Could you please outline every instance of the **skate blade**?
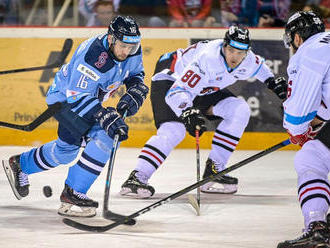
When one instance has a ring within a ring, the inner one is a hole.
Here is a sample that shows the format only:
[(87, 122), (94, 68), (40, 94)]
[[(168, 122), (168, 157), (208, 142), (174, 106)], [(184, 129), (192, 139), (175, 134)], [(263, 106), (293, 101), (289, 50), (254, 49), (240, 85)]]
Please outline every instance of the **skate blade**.
[(193, 195), (188, 195), (188, 200), (189, 202), (196, 211), (197, 216), (200, 216), (200, 207), (196, 199)]
[(201, 192), (205, 193), (224, 194), (233, 194), (237, 192), (237, 184), (222, 184), (215, 182), (209, 182), (202, 186), (201, 187)]
[(145, 189), (139, 189), (138, 188), (137, 193), (132, 192), (130, 188), (128, 188), (122, 187), (119, 193), (120, 195), (129, 197), (137, 199), (147, 199), (151, 197), (152, 195), (150, 191)]
[(14, 194), (17, 199), (20, 200), (22, 199), (22, 197), (18, 192), (15, 186), (15, 182), (13, 173), (11, 168), (9, 164), (9, 161), (6, 161), (2, 160), (2, 164), (6, 175), (9, 183)]
[[(63, 216), (74, 217), (94, 217), (96, 214), (96, 208), (94, 207), (86, 207), (74, 206), (73, 204), (67, 203), (62, 202), (60, 207), (58, 210), (58, 214)], [(77, 210), (71, 208), (76, 208), (81, 211), (75, 211)]]

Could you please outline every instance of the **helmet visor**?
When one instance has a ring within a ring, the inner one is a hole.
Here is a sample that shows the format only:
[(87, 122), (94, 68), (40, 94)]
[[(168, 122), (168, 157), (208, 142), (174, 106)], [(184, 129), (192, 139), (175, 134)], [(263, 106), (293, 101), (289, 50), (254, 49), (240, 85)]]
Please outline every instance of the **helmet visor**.
[(138, 50), (140, 46), (141, 37), (139, 36), (130, 36), (124, 35), (122, 39), (122, 41), (120, 41), (122, 47), (123, 46), (130, 47), (130, 53), (128, 54), (132, 55), (135, 54)]
[(284, 33), (283, 36), (283, 40), (285, 48), (289, 49), (291, 45), (292, 39), (290, 34), (288, 33)]

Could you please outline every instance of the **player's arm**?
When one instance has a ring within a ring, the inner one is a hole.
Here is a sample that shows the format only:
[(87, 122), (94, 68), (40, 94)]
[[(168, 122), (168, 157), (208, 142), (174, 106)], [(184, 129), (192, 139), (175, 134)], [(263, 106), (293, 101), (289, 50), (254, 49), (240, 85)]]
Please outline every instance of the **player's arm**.
[(207, 72), (201, 65), (200, 61), (196, 60), (189, 64), (180, 75), (178, 75), (177, 79), (172, 86), (168, 91), (165, 97), (166, 102), (173, 111), (178, 117), (181, 115), (183, 110), (189, 107), (193, 107), (193, 100), (203, 88), (207, 81)]
[(321, 89), (322, 75), (316, 71), (312, 70), (305, 66), (302, 66), (302, 69), (293, 77), (289, 79), (288, 94), (288, 99), (283, 103), (284, 109), (284, 114), (283, 125), (287, 130), (290, 136), (291, 143), (302, 145), (313, 137), (313, 131), (315, 134), (315, 129), (311, 126), (311, 122), (315, 119), (318, 110), (321, 104)]
[(256, 57), (255, 62), (256, 60), (257, 67), (255, 72), (255, 76), (259, 81), (264, 82), (268, 89), (269, 89), (275, 93), (279, 98), (283, 100), (286, 99), (287, 89), (287, 82), (285, 78), (283, 77), (279, 77), (275, 78), (269, 67), (266, 65), (264, 59), (257, 55), (255, 55)]
[(207, 81), (207, 71), (201, 68), (207, 68), (201, 64), (202, 59), (192, 62), (183, 72), (178, 78), (169, 90), (166, 95), (165, 100), (166, 102), (177, 116), (181, 119), (185, 126), (188, 132), (191, 136), (195, 136), (195, 131), (199, 129), (199, 136), (206, 130), (205, 120), (200, 110), (194, 107), (193, 106), (193, 100), (196, 96), (200, 92)]
[(146, 98), (149, 91), (148, 86), (144, 84), (144, 77), (145, 75), (142, 60), (142, 56), (136, 57), (131, 66), (130, 74), (128, 76), (124, 81), (124, 83), (126, 86), (126, 92), (120, 99), (118, 103), (116, 109), (122, 116), (127, 109), (127, 116), (131, 116), (136, 114), (142, 105)]

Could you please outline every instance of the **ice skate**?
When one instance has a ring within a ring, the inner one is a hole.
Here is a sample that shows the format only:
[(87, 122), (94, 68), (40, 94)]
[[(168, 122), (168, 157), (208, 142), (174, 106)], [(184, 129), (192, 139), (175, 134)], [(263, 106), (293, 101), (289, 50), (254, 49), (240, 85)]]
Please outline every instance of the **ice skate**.
[[(229, 194), (233, 194), (237, 192), (237, 189), (238, 179), (227, 175), (224, 175), (219, 178), (213, 181), (207, 183), (201, 186), (201, 191), (205, 193), (214, 193)], [(203, 179), (212, 175), (214, 175), (219, 172), (216, 168), (214, 163), (211, 159), (207, 159), (206, 165), (203, 176)]]
[(61, 206), (58, 210), (58, 214), (65, 216), (76, 217), (92, 217), (96, 215), (96, 209), (98, 206), (98, 202), (94, 201), (86, 196), (87, 195), (79, 192), (77, 192), (67, 185), (65, 185), (65, 187), (60, 197), (61, 202)]
[(28, 175), (22, 172), (20, 164), (20, 155), (16, 155), (11, 157), (8, 161), (3, 160), (2, 163), (5, 172), (8, 179), (10, 185), (16, 198), (19, 200), (25, 197), (29, 194), (29, 186)]
[(328, 248), (330, 247), (329, 243), (330, 237), (329, 230), (326, 223), (322, 221), (317, 221), (310, 223), (310, 224), (308, 228), (304, 234), (296, 239), (292, 240), (288, 240), (280, 243), (278, 244), (277, 248)]
[(133, 198), (147, 198), (151, 197), (154, 193), (155, 192), (154, 188), (150, 185), (146, 184), (146, 179), (144, 183), (138, 176), (138, 171), (134, 170), (135, 171), (132, 171), (129, 177), (124, 183), (121, 188), (120, 193), (122, 195), (135, 197)]

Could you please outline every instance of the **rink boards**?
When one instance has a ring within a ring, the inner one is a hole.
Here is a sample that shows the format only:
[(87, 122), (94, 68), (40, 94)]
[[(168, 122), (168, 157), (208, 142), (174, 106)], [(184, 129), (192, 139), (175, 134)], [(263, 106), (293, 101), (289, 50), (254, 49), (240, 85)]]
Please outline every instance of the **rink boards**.
[[(106, 31), (106, 29), (94, 28), (1, 28), (0, 37), (0, 71), (45, 65), (51, 63), (56, 57), (61, 49), (66, 38), (72, 38), (74, 42), (73, 47), (66, 61), (68, 62), (76, 48), (85, 39)], [(0, 121), (20, 124), (26, 124), (31, 122), (46, 108), (45, 95), (54, 78), (57, 69), (0, 75), (0, 90), (1, 94), (0, 101), (1, 106)], [(251, 108), (251, 120), (242, 139), (239, 144), (237, 149), (264, 149), (287, 138), (287, 135), (281, 127), (282, 114), (280, 108), (280, 102), (259, 83), (255, 79), (248, 82), (241, 82), (230, 89), (236, 94), (244, 98), (249, 104)], [(144, 64), (146, 75), (146, 84), (150, 86), (150, 79), (154, 70), (154, 66), (160, 55), (186, 46), (199, 40), (220, 38), (224, 36), (226, 29), (155, 29), (143, 28), (142, 33), (143, 38), (142, 43)], [(283, 32), (281, 29), (251, 29), (251, 35), (255, 43), (253, 50), (267, 58), (266, 62), (276, 75), (286, 76), (285, 71), (289, 55), (288, 50), (283, 49), (281, 37)], [(55, 119), (51, 119), (31, 133), (4, 128), (0, 128), (0, 145), (38, 145), (56, 138), (56, 130), (57, 124)], [(149, 137), (156, 132), (153, 122), (150, 99), (148, 98), (142, 108), (136, 116), (127, 119), (130, 128), (129, 139), (121, 145), (128, 147), (142, 147)], [(213, 132), (207, 132), (201, 139), (201, 148), (210, 148)], [(124, 94), (125, 88), (122, 88), (114, 95), (104, 105), (115, 105), (120, 97)], [(194, 139), (187, 136), (179, 146), (181, 148), (193, 148), (195, 144)], [(288, 149), (297, 149), (293, 145)]]

